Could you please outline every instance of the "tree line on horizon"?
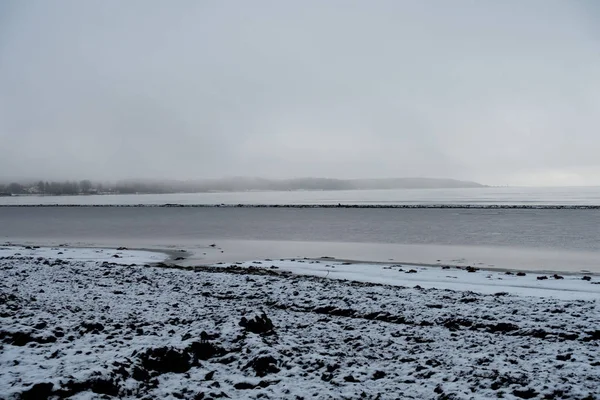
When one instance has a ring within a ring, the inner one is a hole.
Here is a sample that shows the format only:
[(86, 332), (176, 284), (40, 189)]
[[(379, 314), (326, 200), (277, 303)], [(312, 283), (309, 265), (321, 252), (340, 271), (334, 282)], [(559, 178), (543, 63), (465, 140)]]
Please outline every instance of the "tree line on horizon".
[(317, 178), (276, 179), (254, 178), (224, 178), (186, 181), (168, 180), (133, 180), (119, 181), (115, 183), (100, 183), (89, 180), (56, 182), (40, 181), (24, 184), (14, 182), (4, 185), (0, 184), (0, 193), (7, 195), (76, 195), (99, 194), (151, 194), (184, 193), (266, 191), (328, 190), (360, 190), (383, 189), (420, 188), (460, 188), (481, 187), (485, 186), (474, 182), (461, 181), (450, 179), (416, 178), (366, 179), (339, 179)]
[(0, 184), (0, 192), (7, 194), (17, 195), (28, 194), (66, 195), (71, 195), (97, 193), (100, 188), (101, 191), (102, 185), (100, 184), (95, 185), (89, 180), (83, 180), (81, 181), (65, 181), (61, 182), (51, 181), (41, 181), (31, 184), (23, 184), (15, 182), (5, 185)]
[(148, 184), (136, 182), (128, 182), (106, 183), (93, 182), (87, 179), (79, 181), (64, 181), (60, 182), (54, 181), (40, 181), (33, 183), (22, 183), (14, 182), (7, 184), (0, 184), (0, 194), (9, 195), (49, 195), (53, 196), (68, 195), (110, 194), (160, 193), (169, 193), (173, 192), (169, 188), (157, 183), (155, 184)]

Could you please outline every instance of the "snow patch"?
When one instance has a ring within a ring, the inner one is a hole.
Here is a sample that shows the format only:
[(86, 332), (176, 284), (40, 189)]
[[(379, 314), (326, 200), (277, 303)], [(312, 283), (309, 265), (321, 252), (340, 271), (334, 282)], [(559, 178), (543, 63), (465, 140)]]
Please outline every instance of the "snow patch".
[(103, 248), (86, 248), (62, 246), (54, 247), (24, 246), (6, 245), (0, 247), (0, 258), (15, 257), (22, 258), (26, 257), (31, 258), (42, 258), (51, 260), (62, 259), (60, 260), (80, 261), (115, 262), (123, 264), (142, 264), (163, 262), (170, 257), (166, 254), (152, 251), (132, 250), (123, 247), (115, 249)]
[(585, 299), (592, 300), (600, 298), (600, 276), (595, 275), (544, 273), (535, 272), (484, 270), (473, 267), (428, 266), (405, 264), (376, 264), (343, 262), (330, 259), (324, 260), (298, 259), (282, 259), (278, 260), (259, 260), (243, 262), (214, 264), (215, 268), (233, 265), (246, 268), (253, 267), (261, 267), (290, 272), (296, 274), (343, 280), (409, 287), (417, 285), (424, 288), (432, 288), (474, 292), (486, 294), (501, 292), (524, 296), (545, 297), (552, 297), (567, 300)]

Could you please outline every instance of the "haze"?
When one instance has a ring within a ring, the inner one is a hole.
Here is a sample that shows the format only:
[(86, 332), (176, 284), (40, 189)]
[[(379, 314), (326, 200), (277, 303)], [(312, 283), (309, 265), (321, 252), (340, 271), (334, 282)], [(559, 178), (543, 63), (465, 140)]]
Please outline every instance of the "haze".
[(466, 1), (229, 1), (3, 0), (0, 4), (0, 179), (122, 179), (127, 178), (190, 179), (229, 176), (362, 178), (415, 176), (466, 179), (493, 185), (600, 185), (600, 6), (593, 0)]

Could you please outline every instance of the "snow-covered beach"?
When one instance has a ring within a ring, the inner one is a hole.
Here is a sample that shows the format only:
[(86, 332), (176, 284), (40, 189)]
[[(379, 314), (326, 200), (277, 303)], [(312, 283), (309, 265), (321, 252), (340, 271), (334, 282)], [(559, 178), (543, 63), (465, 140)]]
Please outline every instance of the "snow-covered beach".
[(600, 277), (594, 274), (493, 271), (451, 266), (430, 267), (404, 264), (355, 264), (332, 259), (258, 260), (202, 266), (175, 266), (177, 254), (123, 249), (78, 249), (66, 247), (0, 246), (0, 398), (171, 398), (197, 399), (220, 398), (351, 398), (487, 399), (491, 398), (596, 399), (600, 390), (600, 301)]

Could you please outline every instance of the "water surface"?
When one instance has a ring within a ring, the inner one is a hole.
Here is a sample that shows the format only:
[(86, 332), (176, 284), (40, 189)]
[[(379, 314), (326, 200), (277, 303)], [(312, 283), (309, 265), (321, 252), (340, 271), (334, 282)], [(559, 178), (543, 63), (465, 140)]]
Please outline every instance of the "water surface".
[[(583, 269), (598, 270), (600, 258), (600, 210), (509, 209), (505, 210), (470, 209), (392, 209), (306, 208), (153, 208), (36, 207), (32, 208), (0, 207), (0, 238), (6, 241), (22, 241), (44, 243), (104, 244), (154, 248), (165, 247), (179, 247), (193, 250), (197, 261), (230, 261), (268, 257), (317, 257), (326, 255), (341, 258), (383, 261), (389, 260), (431, 263), (478, 263), (486, 266), (543, 269)], [(215, 242), (219, 249), (208, 247)]]

